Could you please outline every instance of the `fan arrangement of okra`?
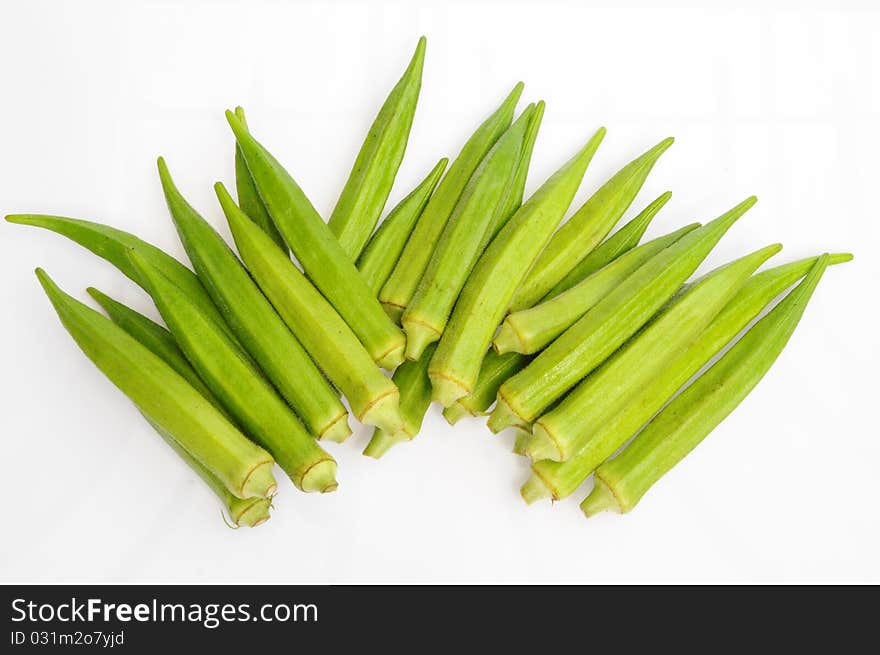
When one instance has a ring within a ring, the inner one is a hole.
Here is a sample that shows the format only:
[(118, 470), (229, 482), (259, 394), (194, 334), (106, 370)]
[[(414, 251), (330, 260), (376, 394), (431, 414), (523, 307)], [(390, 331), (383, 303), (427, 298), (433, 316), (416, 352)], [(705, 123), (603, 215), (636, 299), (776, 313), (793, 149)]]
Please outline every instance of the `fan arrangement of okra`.
[(406, 147), (420, 91), (425, 49), (424, 38), (375, 118), (330, 217), (325, 222), (288, 172), (252, 134), (240, 107), (225, 114), (234, 136), (235, 198), (219, 181), (214, 188), (234, 240), (235, 252), (179, 191), (163, 158), (158, 159), (159, 181), (192, 269), (133, 234), (87, 220), (35, 214), (8, 215), (8, 222), (39, 227), (61, 234), (111, 263), (152, 297), (165, 327), (92, 287), (87, 290), (104, 314), (62, 291), (42, 268), (35, 273), (62, 323), (84, 353), (131, 400), (154, 429), (220, 498), (234, 526), (256, 526), (268, 520), (276, 487), (275, 462), (300, 491), (324, 493), (337, 490), (337, 464), (324, 446), (350, 436), (349, 416), (375, 429), (363, 453), (377, 459), (395, 445), (415, 439), (432, 401), (441, 405), (447, 422), (486, 416), (490, 432), (516, 431), (515, 452), (531, 461), (531, 474), (520, 490), (525, 502), (569, 497), (592, 475), (593, 487), (580, 506), (587, 517), (604, 510), (628, 513), (646, 491), (708, 435), (752, 390), (783, 350), (827, 266), (852, 260), (850, 253), (824, 254), (757, 270), (782, 247), (766, 245), (689, 282), (693, 274), (732, 225), (757, 201), (753, 196), (704, 224), (693, 223), (643, 243), (641, 237), (672, 195), (664, 192), (614, 232), (672, 138), (665, 139), (620, 169), (569, 217), (570, 205), (606, 132), (601, 127), (527, 199), (523, 191), (545, 104), (531, 103), (515, 116), (523, 86), (519, 83), (467, 140), (452, 163), (444, 157), (398, 205), (386, 212), (386, 204)]

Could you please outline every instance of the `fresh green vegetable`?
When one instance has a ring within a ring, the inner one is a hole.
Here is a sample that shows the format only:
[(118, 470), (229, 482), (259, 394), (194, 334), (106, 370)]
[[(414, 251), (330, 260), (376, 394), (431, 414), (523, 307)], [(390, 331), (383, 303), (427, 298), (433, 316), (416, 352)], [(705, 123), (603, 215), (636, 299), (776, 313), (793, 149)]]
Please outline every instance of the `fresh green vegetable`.
[(634, 199), (657, 160), (672, 144), (675, 139), (667, 138), (628, 164), (603, 185), (556, 233), (518, 291), (511, 305), (512, 311), (528, 308), (540, 300), (552, 289), (585, 257), (601, 242), (623, 215)]
[(420, 91), (426, 41), (425, 37), (421, 37), (407, 69), (390, 93), (370, 128), (328, 224), (343, 250), (353, 262), (357, 260), (376, 225), (392, 188), (395, 177), (404, 155)]
[(445, 407), (473, 391), (483, 358), (517, 288), (544, 247), (570, 204), (589, 163), (606, 133), (601, 127), (579, 152), (550, 178), (516, 213), (480, 257), (457, 302), (452, 316), (429, 366), (434, 399)]
[(515, 312), (507, 316), (493, 342), (495, 350), (500, 353), (513, 352), (532, 354), (541, 350), (571, 326), (640, 267), (686, 234), (700, 227), (700, 223), (693, 223), (673, 232), (650, 241), (624, 254), (577, 285), (558, 295), (531, 308)]
[(334, 385), (345, 395), (357, 419), (362, 422), (379, 426), (393, 433), (401, 428), (397, 388), (382, 372), (353, 332), (332, 306), (284, 254), (271, 247), (266, 237), (238, 208), (222, 184), (216, 183), (215, 189), (239, 252), (254, 279), (278, 311), (280, 315)]
[(564, 462), (578, 452), (598, 431), (630, 402), (634, 396), (659, 375), (696, 340), (699, 335), (759, 266), (782, 248), (776, 243), (734, 261), (700, 280), (644, 330), (621, 349), (600, 368), (582, 382), (557, 405), (538, 419), (532, 427), (533, 436), (528, 448), (531, 460), (548, 459)]
[(413, 295), (429, 262), (434, 248), (459, 198), (473, 173), (486, 154), (512, 122), (514, 110), (524, 87), (520, 81), (513, 89), (498, 109), (486, 119), (467, 141), (438, 186), (418, 220), (395, 268), (381, 291), (379, 299), (390, 317), (398, 321)]
[(593, 250), (570, 271), (542, 300), (545, 301), (558, 295), (576, 285), (626, 252), (637, 246), (650, 223), (671, 197), (672, 193), (667, 191), (652, 202), (634, 218), (610, 236)]
[(615, 287), (532, 361), (527, 368), (503, 384), (499, 391), (497, 403), (489, 423), (492, 430), (497, 432), (511, 425), (527, 425), (607, 358), (658, 311), (697, 268), (726, 232), (756, 201), (753, 196), (706, 225), (688, 233), (644, 263)]
[(164, 160), (161, 156), (158, 160), (158, 169), (168, 208), (185, 249), (201, 281), (238, 339), (283, 397), (291, 406), (311, 433), (319, 439), (337, 442), (343, 441), (352, 433), (347, 421), (347, 412), (336, 393), (323, 376), (304, 348), (278, 315), (239, 260), (214, 228), (189, 204), (176, 187)]
[(84, 353), (140, 410), (184, 447), (232, 493), (239, 498), (268, 497), (275, 493), (276, 485), (272, 472), (273, 462), (269, 454), (251, 442), (190, 384), (159, 358), (107, 318), (60, 290), (42, 269), (37, 269), (36, 274), (64, 326)]
[(234, 132), (260, 195), (276, 226), (309, 278), (333, 306), (355, 333), (376, 362), (386, 368), (393, 368), (404, 359), (405, 338), (402, 332), (387, 316), (348, 256), (295, 181), (268, 151), (254, 139), (232, 112), (226, 111), (227, 119)]
[(530, 358), (518, 353), (499, 354), (493, 350), (489, 350), (484, 357), (474, 389), (470, 394), (459, 399), (454, 403), (443, 410), (443, 415), (452, 426), (465, 416), (481, 416), (495, 402), (498, 389), (503, 382), (526, 366)]
[(401, 322), (407, 337), (406, 359), (418, 360), (427, 345), (439, 340), (457, 298), (477, 260), (488, 242), (493, 223), (500, 221), (495, 217), (507, 209), (506, 196), (514, 182), (526, 132), (534, 112), (534, 105), (529, 105), (494, 145), (473, 174), (450, 216), (417, 289), (403, 314)]
[(129, 255), (138, 272), (148, 281), (157, 308), (181, 349), (209, 387), (252, 438), (269, 451), (298, 488), (304, 491), (333, 491), (337, 485), (335, 478), (336, 463), (310, 436), (298, 419), (269, 383), (244, 355), (239, 346), (227, 336), (166, 277), (135, 249)]
[[(548, 495), (556, 500), (570, 496), (600, 463), (608, 458), (659, 411), (667, 401), (750, 323), (770, 302), (791, 285), (808, 273), (819, 259), (813, 257), (778, 266), (759, 273), (750, 278), (692, 345), (621, 410), (598, 430), (578, 453), (565, 462), (542, 460), (532, 463), (533, 477), (522, 487), (522, 495), (529, 503)], [(831, 255), (829, 264), (843, 263), (852, 259), (850, 254)]]
[(829, 262), (828, 254), (821, 256), (804, 280), (766, 316), (762, 319), (715, 364), (663, 410), (627, 447), (618, 457), (601, 465), (596, 472), (594, 489), (580, 507), (588, 517), (605, 509), (627, 513), (637, 504), (646, 491), (690, 452), (728, 415), (740, 404), (767, 372), (784, 348), (803, 314), (805, 308)]
[(425, 350), (421, 358), (417, 361), (407, 360), (394, 372), (393, 381), (400, 390), (400, 406), (403, 419), (403, 429), (395, 433), (376, 428), (363, 454), (378, 459), (393, 446), (400, 442), (412, 440), (419, 432), (425, 415), (431, 403), (431, 385), (427, 373), (427, 367), (436, 346), (432, 343)]
[(540, 100), (536, 105), (523, 140), (522, 148), (512, 184), (508, 188), (502, 210), (495, 214), (487, 243), (492, 240), (522, 205), (523, 197), (534, 147), (544, 114), (545, 102)]
[[(244, 213), (269, 235), (275, 244), (286, 253), (288, 252), (287, 246), (274, 224), (259, 195), (240, 148), (236, 142), (235, 155), (235, 178), (238, 203)], [(235, 113), (245, 129), (247, 129), (247, 124), (243, 108), (236, 106)]]
[(195, 274), (180, 262), (156, 247), (127, 232), (93, 222), (56, 216), (29, 214), (5, 216), (8, 222), (44, 228), (66, 237), (109, 262), (148, 293), (149, 289), (129, 260), (127, 254), (129, 250), (135, 248), (177, 286), (209, 317), (230, 336), (234, 335)]
[(448, 158), (442, 158), (421, 183), (394, 208), (382, 222), (366, 246), (357, 263), (358, 270), (373, 293), (377, 297), (393, 270), (419, 217), (424, 209), (448, 163)]

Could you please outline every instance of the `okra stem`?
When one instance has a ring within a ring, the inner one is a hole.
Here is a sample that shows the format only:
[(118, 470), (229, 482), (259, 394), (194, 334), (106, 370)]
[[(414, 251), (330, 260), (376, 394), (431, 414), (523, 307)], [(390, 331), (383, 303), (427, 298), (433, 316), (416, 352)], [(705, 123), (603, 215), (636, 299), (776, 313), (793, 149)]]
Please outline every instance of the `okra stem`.
[(387, 316), (351, 260), (295, 181), (273, 156), (253, 138), (231, 111), (227, 111), (226, 116), (240, 146), (260, 195), (276, 226), (307, 275), (352, 329), (377, 363), (384, 368), (394, 368), (404, 359), (405, 338), (402, 332)]
[(205, 382), (252, 438), (269, 451), (298, 488), (304, 491), (331, 491), (336, 489), (336, 463), (310, 436), (294, 414), (269, 383), (245, 356), (240, 347), (215, 326), (173, 283), (136, 251), (132, 250), (129, 255), (140, 273), (148, 280), (157, 308), (181, 349)]
[(189, 204), (176, 187), (164, 160), (161, 156), (157, 162), (160, 177), (168, 208), (184, 247), (200, 279), (239, 341), (298, 415), (311, 433), (319, 439), (337, 442), (343, 441), (351, 434), (345, 407), (303, 347), (278, 315), (239, 260), (216, 230)]
[(396, 264), (419, 217), (437, 185), (448, 163), (448, 158), (442, 158), (434, 167), (422, 182), (395, 207), (382, 222), (367, 244), (357, 263), (358, 270), (373, 293), (377, 297)]
[(483, 358), (516, 290), (567, 210), (593, 155), (604, 137), (605, 129), (601, 127), (578, 153), (542, 185), (538, 190), (516, 213), (480, 257), (457, 302), (452, 317), (429, 366), (429, 374), (433, 388), (433, 399), (445, 407), (473, 391)]
[(239, 252), (254, 279), (287, 325), (335, 386), (345, 395), (357, 419), (362, 422), (381, 426), (393, 433), (400, 429), (401, 419), (398, 407), (398, 389), (384, 374), (353, 332), (332, 306), (284, 254), (271, 248), (266, 236), (241, 212), (221, 183), (216, 183), (215, 189)]
[(524, 87), (520, 81), (513, 89), (497, 110), (482, 123), (468, 140), (444, 176), (418, 220), (396, 266), (380, 293), (379, 298), (386, 311), (394, 320), (399, 320), (415, 292), (448, 219), (471, 176), (488, 151), (511, 124), (515, 107)]
[(734, 410), (759, 382), (781, 353), (801, 318), (805, 308), (829, 262), (828, 254), (819, 258), (802, 282), (783, 300), (740, 339), (723, 357), (666, 407), (627, 447), (618, 457), (603, 464), (596, 470), (596, 487), (580, 507), (588, 517), (607, 508), (626, 513), (636, 505), (647, 490), (697, 446), (720, 422)]
[[(667, 366), (665, 370), (633, 398), (625, 408), (600, 427), (581, 450), (566, 462), (555, 462), (547, 460), (534, 461), (532, 479), (522, 488), (522, 495), (529, 502), (548, 496), (558, 500), (572, 494), (602, 461), (607, 459), (658, 412), (668, 400), (749, 324), (773, 299), (809, 272), (819, 258), (813, 257), (770, 268), (751, 277), (687, 350)], [(852, 259), (850, 254), (831, 255), (829, 264), (843, 263)]]
[(634, 199), (657, 160), (674, 143), (671, 137), (664, 140), (628, 164), (603, 185), (557, 232), (517, 293), (512, 303), (512, 311), (530, 307), (542, 298), (564, 278), (611, 230), (620, 219)]
[(673, 232), (650, 241), (624, 254), (577, 285), (558, 295), (529, 309), (517, 311), (507, 316), (493, 342), (495, 350), (500, 353), (513, 352), (532, 354), (541, 350), (572, 325), (634, 272), (653, 257), (688, 233), (700, 227), (700, 223), (693, 223)]
[(161, 359), (107, 318), (62, 291), (42, 269), (36, 269), (36, 275), (64, 326), (83, 352), (142, 412), (166, 431), (220, 480), (228, 491), (240, 498), (272, 496), (277, 488), (272, 472), (273, 460), (267, 452), (251, 442), (222, 414), (192, 386)]
[(556, 296), (581, 282), (626, 252), (637, 246), (650, 223), (671, 197), (672, 193), (667, 191), (652, 202), (634, 218), (606, 239), (593, 250), (570, 271), (541, 301), (545, 301)]
[(328, 222), (329, 228), (336, 237), (342, 249), (353, 262), (357, 260), (375, 227), (391, 191), (396, 174), (403, 158), (411, 128), (420, 90), (426, 42), (424, 35), (419, 40), (416, 50), (405, 72), (388, 96), (371, 126), (356, 159), (348, 179)]
[(643, 388), (658, 376), (672, 361), (686, 350), (758, 267), (782, 248), (779, 244), (774, 244), (732, 262), (702, 279), (595, 372), (584, 380), (557, 405), (538, 419), (532, 427), (533, 436), (527, 451), (532, 460), (547, 459), (564, 462), (576, 453)]
[(499, 390), (497, 403), (489, 423), (492, 430), (497, 432), (511, 425), (526, 425), (532, 422), (547, 408), (598, 366), (643, 325), (665, 304), (697, 268), (726, 232), (756, 201), (753, 196), (706, 225), (690, 232), (656, 254), (624, 279), (542, 352), (521, 372), (503, 384)]
[(427, 345), (438, 340), (444, 330), (453, 306), (475, 263), (488, 241), (496, 215), (506, 210), (505, 197), (515, 180), (516, 167), (522, 151), (524, 137), (534, 111), (534, 105), (529, 105), (494, 145), (473, 174), (450, 216), (417, 289), (403, 314), (401, 322), (407, 336), (406, 357), (411, 360), (418, 360)]

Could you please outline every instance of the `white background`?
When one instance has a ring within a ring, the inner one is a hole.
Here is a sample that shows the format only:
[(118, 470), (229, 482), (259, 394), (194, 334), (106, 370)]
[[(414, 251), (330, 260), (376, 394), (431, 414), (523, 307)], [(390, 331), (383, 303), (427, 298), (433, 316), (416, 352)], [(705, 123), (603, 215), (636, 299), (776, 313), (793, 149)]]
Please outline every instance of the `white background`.
[(578, 204), (621, 165), (668, 134), (678, 140), (657, 165), (629, 215), (668, 188), (676, 194), (648, 234), (713, 217), (753, 192), (761, 201), (728, 235), (706, 263), (706, 268), (777, 240), (786, 243), (777, 263), (829, 250), (853, 250), (856, 261), (828, 271), (789, 346), (750, 398), (630, 513), (585, 520), (576, 507), (586, 490), (565, 502), (526, 507), (517, 494), (528, 467), (510, 452), (511, 437), (492, 437), (476, 419), (450, 429), (433, 408), (418, 439), (377, 462), (361, 456), (366, 430), (332, 451), (340, 463), (340, 491), (327, 497), (299, 494), (284, 480), (273, 519), (258, 530), (228, 531), (212, 497), (80, 352), (61, 327), (31, 272), (38, 264), (78, 298), (92, 284), (156, 316), (145, 295), (112, 267), (54, 234), (0, 224), (2, 484), (5, 508), (0, 536), (0, 582), (539, 582), (654, 581), (880, 582), (880, 439), (875, 418), (878, 405), (878, 152), (880, 141), (880, 18), (875, 3), (738, 2), (725, 5), (562, 2), (307, 3), (303, 2), (5, 2), (0, 13), (3, 147), (0, 151), (0, 212), (56, 213), (112, 223), (183, 256), (161, 196), (154, 161), (164, 154), (183, 192), (227, 235), (210, 185), (217, 179), (232, 183), (232, 141), (222, 110), (240, 103), (247, 109), (252, 128), (297, 178), (322, 213), (331, 210), (367, 128), (422, 33), (429, 37), (423, 88), (410, 143), (390, 202), (396, 202), (443, 155), (454, 156), (464, 139), (519, 79), (526, 81), (524, 99), (548, 101), (528, 188), (533, 189), (601, 124), (609, 129), (576, 200)]

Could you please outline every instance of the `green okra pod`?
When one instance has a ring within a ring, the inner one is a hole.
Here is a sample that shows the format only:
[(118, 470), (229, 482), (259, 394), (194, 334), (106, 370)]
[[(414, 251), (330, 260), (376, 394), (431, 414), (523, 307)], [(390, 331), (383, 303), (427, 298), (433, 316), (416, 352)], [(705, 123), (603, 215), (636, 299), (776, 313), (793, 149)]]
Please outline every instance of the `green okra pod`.
[(163, 251), (131, 234), (115, 228), (84, 220), (55, 216), (31, 214), (5, 216), (8, 222), (44, 228), (64, 236), (109, 262), (148, 293), (151, 291), (129, 260), (127, 252), (134, 247), (177, 286), (190, 297), (192, 301), (222, 329), (229, 335), (233, 334), (196, 275), (184, 265)]
[(298, 415), (309, 431), (318, 439), (339, 442), (343, 441), (351, 434), (345, 407), (303, 347), (282, 320), (221, 236), (184, 198), (175, 185), (164, 160), (160, 157), (157, 163), (162, 186), (170, 213), (184, 247), (201, 281), (240, 343), (253, 358), (275, 387)]
[(675, 399), (614, 459), (604, 463), (596, 470), (594, 490), (580, 505), (587, 517), (604, 510), (612, 510), (624, 513), (631, 510), (652, 485), (676, 465), (741, 403), (768, 371), (784, 348), (801, 318), (805, 308), (829, 262), (828, 254), (819, 258), (803, 281), (772, 310), (749, 330), (724, 356)]
[(268, 453), (247, 439), (236, 427), (193, 387), (167, 364), (110, 320), (62, 291), (41, 268), (35, 273), (64, 326), (86, 356), (147, 416), (167, 432), (220, 481), (229, 492), (240, 498), (272, 496), (277, 488), (272, 472), (274, 462)]
[(346, 253), (298, 185), (289, 174), (266, 149), (254, 139), (232, 112), (226, 111), (227, 119), (234, 132), (260, 195), (276, 226), (307, 275), (358, 337), (375, 361), (385, 368), (393, 368), (404, 359), (405, 338), (401, 330), (390, 320)]
[[(235, 181), (238, 203), (244, 213), (271, 237), (272, 241), (286, 253), (289, 249), (274, 224), (258, 192), (240, 148), (236, 142), (235, 151)], [(247, 129), (247, 124), (243, 108), (236, 106), (235, 113), (245, 129)]]
[(500, 353), (513, 352), (532, 354), (541, 350), (569, 328), (602, 299), (645, 263), (688, 233), (700, 227), (700, 223), (694, 223), (652, 240), (626, 253), (570, 289), (530, 308), (512, 313), (507, 316), (493, 342), (495, 350)]
[(503, 382), (526, 366), (530, 358), (518, 353), (511, 353), (499, 354), (493, 350), (487, 352), (483, 360), (474, 389), (470, 394), (462, 398), (443, 410), (443, 415), (452, 426), (465, 416), (481, 416), (495, 402), (498, 389)]
[(418, 360), (427, 345), (440, 339), (456, 300), (474, 265), (489, 239), (490, 231), (498, 213), (506, 210), (505, 197), (513, 183), (526, 132), (534, 111), (534, 105), (529, 105), (514, 123), (498, 140), (477, 168), (460, 197), (446, 224), (416, 291), (400, 319), (407, 337), (406, 359)]
[(403, 428), (395, 433), (377, 427), (362, 454), (378, 459), (392, 447), (398, 443), (413, 440), (420, 430), (425, 415), (431, 403), (431, 384), (427, 374), (427, 365), (437, 345), (431, 343), (418, 361), (407, 360), (394, 372), (393, 379), (394, 383), (400, 390), (400, 407), (403, 420)]
[(498, 400), (489, 423), (491, 429), (496, 432), (513, 425), (525, 426), (531, 423), (546, 409), (600, 364), (654, 315), (673, 295), (698, 267), (726, 232), (757, 200), (753, 196), (704, 226), (691, 231), (658, 253), (625, 278), (541, 353), (521, 372), (503, 384), (499, 390)]
[[(819, 259), (814, 257), (777, 266), (756, 274), (749, 279), (689, 348), (643, 389), (618, 413), (603, 425), (573, 457), (563, 463), (543, 459), (532, 464), (533, 475), (522, 487), (521, 494), (529, 502), (548, 496), (556, 500), (567, 497), (576, 490), (598, 465), (607, 459), (658, 412), (666, 402), (747, 326), (776, 297), (809, 272)], [(848, 254), (831, 255), (829, 264), (844, 263), (853, 257)]]
[(532, 155), (545, 110), (545, 101), (539, 101), (536, 105), (523, 140), (523, 144), (512, 183), (508, 188), (505, 196), (504, 205), (501, 211), (495, 214), (487, 243), (493, 239), (520, 207), (522, 203)]
[(584, 380), (551, 410), (539, 418), (532, 426), (532, 436), (527, 453), (532, 460), (547, 459), (565, 461), (574, 455), (642, 389), (659, 375), (696, 340), (699, 335), (759, 266), (782, 248), (779, 244), (774, 244), (732, 262), (708, 275), (695, 284), (635, 338), (631, 340), (595, 372)]
[(332, 306), (284, 254), (272, 248), (265, 235), (238, 208), (222, 184), (216, 183), (215, 189), (241, 256), (253, 277), (288, 326), (331, 381), (346, 397), (357, 419), (362, 422), (381, 426), (392, 433), (400, 429), (401, 421), (398, 405), (398, 391), (394, 384), (387, 378), (347, 324)]
[(520, 81), (513, 89), (498, 109), (482, 123), (468, 140), (445, 174), (418, 220), (396, 266), (381, 291), (379, 299), (389, 316), (398, 321), (416, 290), (431, 257), (434, 246), (442, 233), (448, 219), (471, 176), (486, 154), (512, 122), (515, 107), (524, 87)]
[(593, 250), (570, 271), (542, 300), (545, 301), (556, 296), (581, 282), (626, 252), (637, 246), (650, 223), (671, 197), (672, 193), (667, 191), (652, 202), (634, 218), (606, 239)]
[(556, 233), (516, 294), (511, 307), (513, 311), (530, 307), (541, 299), (552, 289), (585, 257), (601, 242), (623, 215), (635, 198), (657, 160), (675, 141), (670, 136), (625, 166), (601, 187)]
[(392, 188), (395, 177), (404, 155), (420, 91), (426, 43), (425, 37), (421, 37), (408, 67), (385, 101), (369, 130), (346, 183), (328, 222), (330, 229), (337, 239), (342, 249), (353, 262), (357, 260), (375, 228)]
[(445, 407), (473, 391), (483, 358), (515, 292), (559, 223), (573, 198), (589, 163), (606, 132), (601, 127), (576, 155), (545, 182), (516, 213), (482, 254), (459, 297), (451, 318), (429, 366), (434, 399)]
[(129, 255), (140, 274), (147, 279), (157, 308), (181, 349), (208, 386), (251, 437), (269, 451), (298, 488), (304, 491), (332, 491), (336, 489), (336, 462), (311, 437), (295, 415), (261, 373), (244, 354), (240, 346), (225, 334), (166, 277), (135, 249)]
[(373, 293), (377, 297), (399, 259), (402, 252), (418, 219), (437, 185), (448, 163), (448, 158), (442, 158), (422, 182), (395, 207), (382, 222), (367, 244), (357, 263), (358, 270)]

